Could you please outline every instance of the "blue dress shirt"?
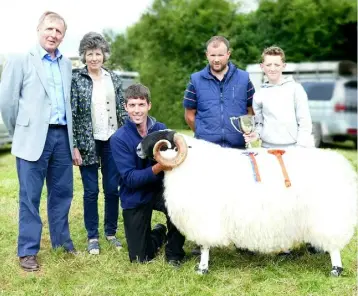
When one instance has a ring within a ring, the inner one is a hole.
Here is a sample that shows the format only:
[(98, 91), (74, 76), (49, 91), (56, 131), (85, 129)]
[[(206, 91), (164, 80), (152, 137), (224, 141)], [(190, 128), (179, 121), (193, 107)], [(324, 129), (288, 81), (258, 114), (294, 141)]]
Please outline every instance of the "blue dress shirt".
[(59, 65), (59, 61), (62, 57), (62, 55), (57, 48), (55, 54), (55, 58), (53, 58), (40, 46), (40, 53), (42, 58), (42, 62), (44, 66), (46, 72), (47, 80), (50, 92), (51, 106), (51, 114), (49, 123), (54, 124), (67, 125), (66, 117), (65, 102), (61, 71)]

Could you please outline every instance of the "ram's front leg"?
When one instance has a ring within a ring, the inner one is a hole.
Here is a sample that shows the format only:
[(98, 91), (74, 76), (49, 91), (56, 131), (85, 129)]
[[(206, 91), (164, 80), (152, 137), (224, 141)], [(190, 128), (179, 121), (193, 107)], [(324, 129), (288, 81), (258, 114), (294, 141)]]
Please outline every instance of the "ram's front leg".
[(339, 249), (334, 251), (330, 252), (330, 254), (332, 265), (331, 275), (335, 277), (336, 277), (340, 276), (343, 270), (342, 265), (340, 253)]
[(209, 249), (211, 248), (207, 247), (201, 246), (201, 254), (199, 266), (198, 266), (196, 271), (197, 271), (198, 274), (203, 275), (208, 273), (209, 254)]

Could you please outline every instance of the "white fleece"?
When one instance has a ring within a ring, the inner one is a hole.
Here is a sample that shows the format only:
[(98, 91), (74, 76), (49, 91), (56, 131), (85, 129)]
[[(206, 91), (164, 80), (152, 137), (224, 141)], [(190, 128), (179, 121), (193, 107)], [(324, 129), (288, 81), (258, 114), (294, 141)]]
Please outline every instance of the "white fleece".
[(268, 83), (264, 83), (261, 88), (255, 94), (253, 100), (253, 108), (255, 113), (255, 117), (258, 123), (256, 130), (260, 135), (262, 142), (262, 146), (267, 148), (281, 146), (292, 146), (313, 147), (312, 128), (312, 122), (309, 109), (307, 95), (301, 84), (295, 82), (291, 76), (284, 78), (280, 83), (275, 85)]
[[(238, 247), (266, 253), (288, 249), (302, 242), (309, 242), (316, 247), (330, 252), (343, 249), (353, 236), (357, 218), (357, 186), (356, 173), (348, 161), (336, 151), (309, 148), (287, 148), (283, 158), (292, 186), (286, 189), (280, 164), (274, 155), (269, 154), (266, 149), (252, 149), (258, 153), (256, 157), (262, 181), (258, 184), (254, 179), (252, 167), (249, 157), (242, 154), (241, 150), (221, 147), (212, 143), (184, 136), (189, 147), (187, 157), (181, 165), (171, 171), (166, 171), (164, 181), (165, 189), (164, 196), (169, 215), (173, 223), (188, 239), (206, 247), (227, 245), (233, 243)], [(161, 153), (168, 157), (168, 150)]]

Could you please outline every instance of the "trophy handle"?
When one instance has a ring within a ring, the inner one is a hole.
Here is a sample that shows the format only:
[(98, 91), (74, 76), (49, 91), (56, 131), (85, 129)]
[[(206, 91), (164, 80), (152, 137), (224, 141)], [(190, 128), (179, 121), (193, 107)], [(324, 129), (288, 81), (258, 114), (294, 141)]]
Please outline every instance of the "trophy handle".
[(239, 120), (239, 117), (230, 117), (230, 121), (235, 130), (239, 132), (240, 133), (241, 133), (243, 132), (239, 130), (236, 126), (233, 121), (235, 120)]

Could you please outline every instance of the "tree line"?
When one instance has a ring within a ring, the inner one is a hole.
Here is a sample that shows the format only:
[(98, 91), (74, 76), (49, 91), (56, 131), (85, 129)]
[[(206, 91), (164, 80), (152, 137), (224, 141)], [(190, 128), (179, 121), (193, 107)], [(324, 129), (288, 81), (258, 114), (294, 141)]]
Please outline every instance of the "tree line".
[(201, 69), (206, 65), (205, 50), (205, 43), (213, 35), (223, 35), (229, 39), (232, 53), (231, 61), (244, 70), (247, 64), (259, 63), (262, 50), (266, 47), (276, 45), (284, 48), (287, 62), (347, 60), (357, 61), (357, 1), (350, 0), (260, 0), (257, 10), (247, 13), (240, 13), (240, 1), (220, 0), (154, 0), (151, 8), (141, 16), (140, 20), (121, 34), (115, 34), (110, 31), (103, 32), (111, 44), (112, 54), (108, 64), (109, 68), (120, 68), (139, 72), (141, 82), (150, 88), (152, 96), (152, 115), (172, 128), (187, 128), (183, 115), (182, 99), (190, 74)]

